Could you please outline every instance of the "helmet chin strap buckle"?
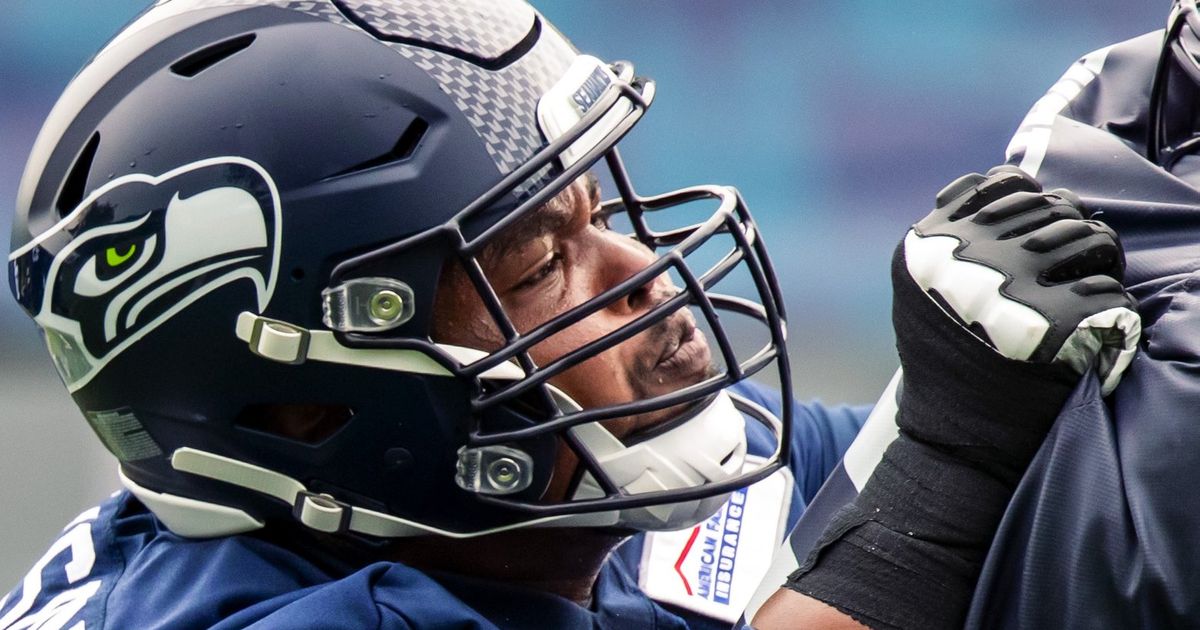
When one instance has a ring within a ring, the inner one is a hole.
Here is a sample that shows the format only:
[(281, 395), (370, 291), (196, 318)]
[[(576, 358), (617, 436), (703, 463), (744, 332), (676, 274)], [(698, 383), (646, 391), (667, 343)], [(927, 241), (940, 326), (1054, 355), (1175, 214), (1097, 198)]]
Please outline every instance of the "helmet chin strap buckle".
[(302, 490), (296, 494), (292, 512), (294, 517), (306, 526), (317, 531), (340, 534), (349, 531), (353, 510), (351, 506), (335, 499), (331, 495)]
[[(332, 331), (308, 329), (298, 325), (270, 318), (248, 311), (238, 314), (235, 329), (235, 337), (248, 344), (251, 353), (269, 360), (286, 364), (297, 365), (310, 361), (333, 363), (400, 372), (445, 376), (454, 375), (445, 366), (421, 350), (395, 349), (386, 350), (353, 348), (341, 345)], [(443, 352), (461, 365), (466, 365), (485, 357), (487, 353), (476, 349), (446, 344), (436, 344)], [(496, 365), (479, 375), (483, 378), (513, 380), (522, 378), (526, 375), (518, 365), (510, 361)]]
[[(247, 343), (254, 354), (273, 361), (294, 365), (303, 363), (306, 359), (311, 341), (311, 334), (309, 330), (292, 324), (259, 316), (255, 316), (250, 322), (251, 327), (249, 331)], [(243, 322), (239, 318), (239, 326)]]

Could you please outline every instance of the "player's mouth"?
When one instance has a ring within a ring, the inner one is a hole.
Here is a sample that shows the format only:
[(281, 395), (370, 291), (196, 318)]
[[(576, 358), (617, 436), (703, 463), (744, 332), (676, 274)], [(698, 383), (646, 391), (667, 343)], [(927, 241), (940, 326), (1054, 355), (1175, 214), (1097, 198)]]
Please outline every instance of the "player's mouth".
[(698, 330), (690, 313), (683, 311), (684, 315), (678, 320), (678, 324), (671, 326), (668, 340), (652, 370), (661, 378), (673, 380), (680, 378), (707, 373), (711, 360), (710, 350), (704, 334)]

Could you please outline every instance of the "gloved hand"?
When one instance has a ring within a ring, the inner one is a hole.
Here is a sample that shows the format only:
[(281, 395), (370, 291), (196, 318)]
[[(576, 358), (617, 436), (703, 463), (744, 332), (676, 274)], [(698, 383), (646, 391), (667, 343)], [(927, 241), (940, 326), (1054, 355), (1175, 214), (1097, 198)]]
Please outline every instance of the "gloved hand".
[(1114, 387), (1134, 355), (1141, 328), (1134, 301), (1119, 283), (1124, 271), (1124, 255), (1115, 233), (1101, 222), (1084, 219), (1078, 198), (1064, 189), (1043, 193), (1037, 182), (1014, 166), (992, 168), (987, 176), (973, 174), (957, 179), (937, 195), (937, 207), (909, 231), (893, 257), (893, 321), (905, 381), (897, 422), (909, 436), (937, 447), (1015, 485), (1081, 374), (1095, 364), (1108, 391)]
[(1101, 223), (1084, 219), (1079, 201), (1065, 189), (1043, 193), (1036, 181), (1014, 167), (998, 167), (985, 175), (971, 174), (957, 180), (938, 193), (935, 209), (911, 229), (893, 256), (893, 319), (903, 372), (896, 419), (899, 430), (857, 498), (835, 514), (812, 553), (784, 586), (827, 603), (872, 628), (960, 628), (989, 545), (1011, 495), (1081, 374), (1094, 364), (1111, 390), (1135, 352), (1140, 326), (1133, 300), (1120, 285), (1125, 260), (1115, 233)]
[[(1078, 375), (1095, 365), (1105, 394), (1111, 392), (1134, 355), (1141, 328), (1134, 301), (1123, 289), (1124, 255), (1115, 233), (1103, 223), (1085, 219), (1080, 201), (1066, 189), (1043, 193), (1038, 182), (1013, 165), (993, 168), (987, 175), (971, 174), (959, 178), (938, 193), (936, 208), (910, 230), (898, 252), (911, 279), (952, 318), (1004, 357), (1034, 363), (1062, 364)], [(903, 320), (896, 320), (898, 338), (904, 339)], [(896, 269), (894, 286), (907, 281)], [(897, 311), (914, 306), (897, 301)]]

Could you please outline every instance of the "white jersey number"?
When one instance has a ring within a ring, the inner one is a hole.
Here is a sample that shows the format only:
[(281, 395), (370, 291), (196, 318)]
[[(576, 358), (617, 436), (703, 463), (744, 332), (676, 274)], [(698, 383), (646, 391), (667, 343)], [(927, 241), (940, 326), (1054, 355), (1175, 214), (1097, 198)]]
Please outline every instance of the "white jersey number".
[[(23, 579), (19, 601), (0, 618), (0, 630), (61, 630), (81, 611), (88, 601), (101, 587), (101, 579), (83, 581), (91, 574), (95, 561), (95, 552), (92, 535), (92, 523), (98, 516), (99, 508), (93, 508), (80, 515), (69, 525), (65, 532), (33, 566)], [(44, 604), (37, 611), (29, 612), (42, 590), (43, 571), (66, 553), (69, 559), (61, 567), (65, 572), (68, 583), (75, 587), (63, 591)], [(84, 621), (78, 621), (69, 630), (84, 630)], [(1, 611), (7, 603), (7, 597), (0, 604)]]

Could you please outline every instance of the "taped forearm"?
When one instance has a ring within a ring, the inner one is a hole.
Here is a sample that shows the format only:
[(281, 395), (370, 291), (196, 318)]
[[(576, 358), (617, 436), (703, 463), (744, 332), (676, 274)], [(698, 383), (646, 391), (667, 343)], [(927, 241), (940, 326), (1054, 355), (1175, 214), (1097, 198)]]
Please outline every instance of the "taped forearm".
[(871, 628), (935, 629), (960, 627), (993, 533), (1011, 494), (1009, 488), (991, 475), (962, 464), (940, 452), (903, 437), (892, 443), (861, 495), (836, 515), (812, 554), (789, 579), (786, 587), (827, 603)]

